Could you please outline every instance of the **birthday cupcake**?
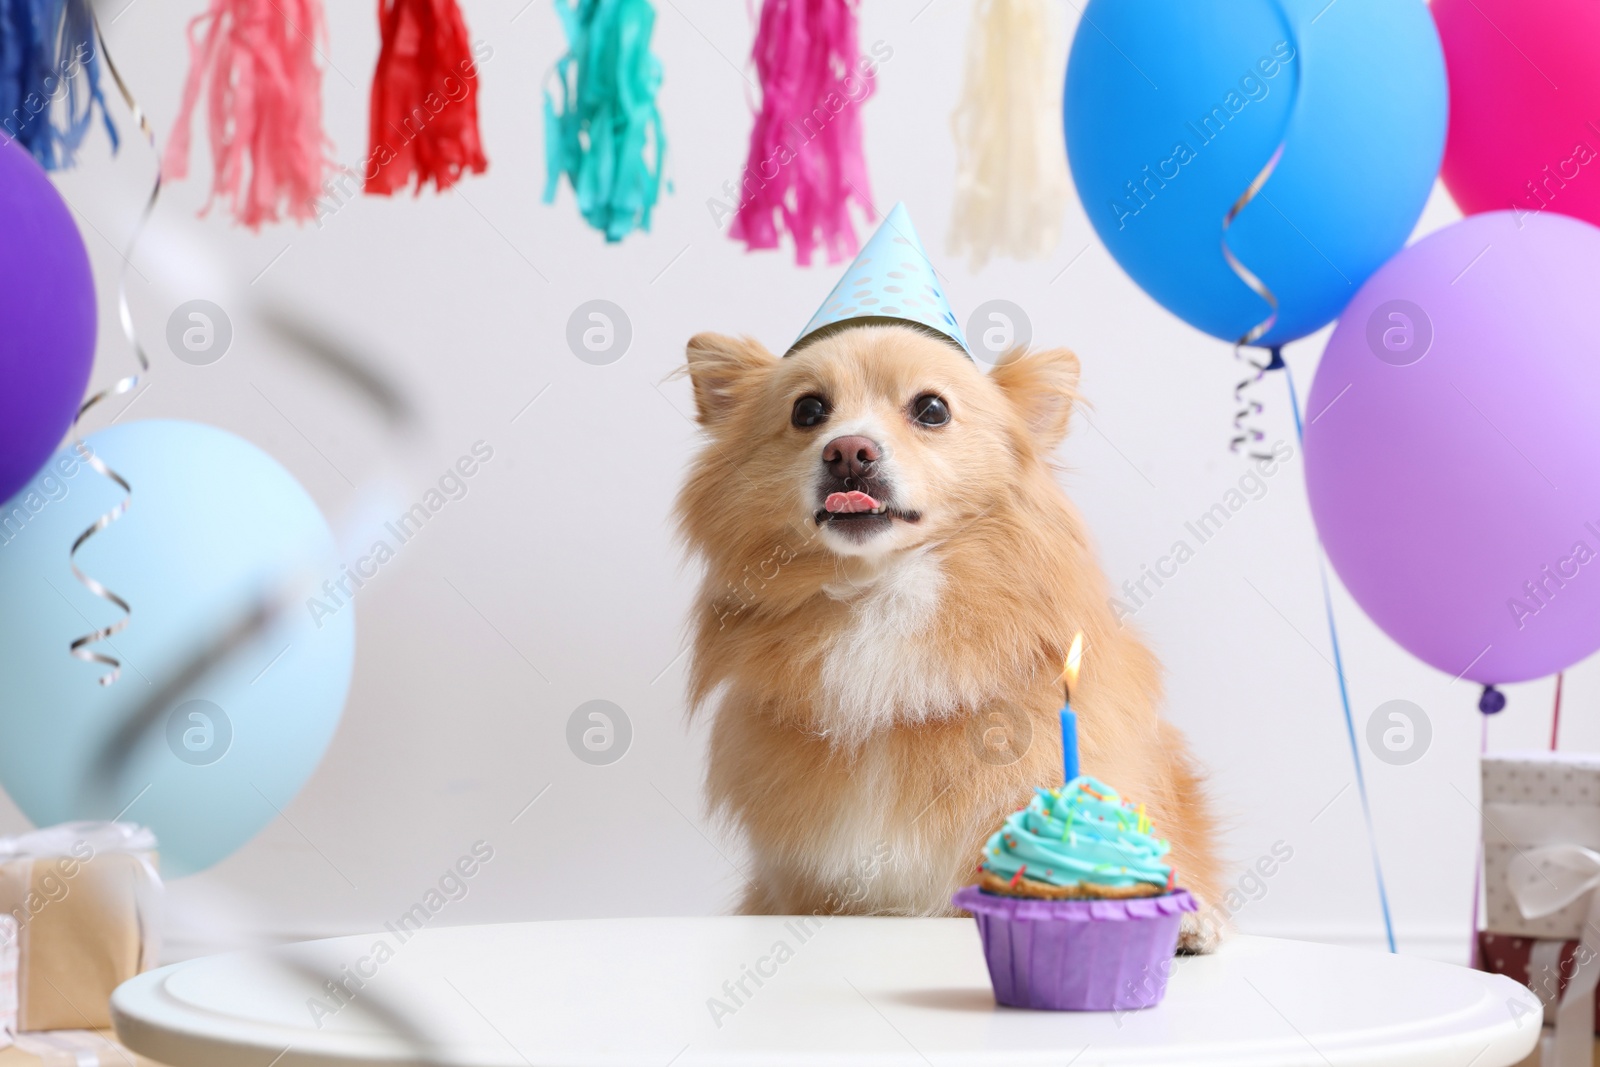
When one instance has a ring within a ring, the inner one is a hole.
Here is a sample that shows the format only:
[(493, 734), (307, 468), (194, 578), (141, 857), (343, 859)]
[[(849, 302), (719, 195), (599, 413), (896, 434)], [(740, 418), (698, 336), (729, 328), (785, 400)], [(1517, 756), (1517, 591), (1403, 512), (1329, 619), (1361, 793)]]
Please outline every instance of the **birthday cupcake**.
[(1027, 806), (1011, 815), (986, 845), (979, 866), (979, 883), (959, 890), (952, 903), (972, 913), (978, 924), (997, 1001), (1008, 1006), (1056, 1010), (1120, 1010), (1152, 1006), (1162, 998), (1176, 947), (1182, 912), (1197, 910), (1192, 896), (1174, 885), (1174, 870), (1165, 861), (1170, 845), (1156, 836), (1142, 805), (1135, 807), (1098, 779), (1077, 776), (1060, 789), (1038, 790)]

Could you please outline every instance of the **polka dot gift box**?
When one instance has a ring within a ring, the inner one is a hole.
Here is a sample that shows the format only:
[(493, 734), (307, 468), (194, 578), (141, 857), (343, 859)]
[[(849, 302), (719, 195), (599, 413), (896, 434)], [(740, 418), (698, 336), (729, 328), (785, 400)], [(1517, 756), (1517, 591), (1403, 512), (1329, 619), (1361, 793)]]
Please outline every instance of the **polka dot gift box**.
[(1486, 929), (1492, 933), (1561, 940), (1581, 938), (1591, 901), (1584, 887), (1593, 877), (1584, 867), (1582, 852), (1600, 853), (1600, 754), (1551, 752), (1485, 754), (1482, 761), (1482, 787)]
[[(1539, 995), (1553, 1024), (1539, 1061), (1549, 1067), (1587, 1067), (1592, 1061), (1597, 986), (1600, 982), (1600, 754), (1531, 752), (1485, 755), (1482, 760), (1482, 799), (1486, 919), (1478, 966), (1503, 974), (1519, 966), (1507, 957), (1528, 938), (1528, 984)], [(1575, 965), (1562, 989), (1548, 981), (1553, 968), (1560, 974), (1560, 958), (1571, 944)]]
[(946, 298), (937, 275), (903, 205), (896, 204), (786, 354), (848, 326), (868, 324), (900, 324), (923, 329), (970, 354), (965, 338)]

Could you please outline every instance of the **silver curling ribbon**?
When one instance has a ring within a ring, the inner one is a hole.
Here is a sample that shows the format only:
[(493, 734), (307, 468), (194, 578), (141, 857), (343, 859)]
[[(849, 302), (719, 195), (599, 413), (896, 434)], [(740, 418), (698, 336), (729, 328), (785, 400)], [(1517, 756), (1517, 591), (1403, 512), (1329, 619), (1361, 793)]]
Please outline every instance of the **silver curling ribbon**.
[(95, 596), (108, 601), (123, 613), (122, 619), (72, 640), (69, 647), (70, 654), (85, 661), (105, 665), (111, 669), (97, 680), (102, 687), (112, 685), (121, 675), (121, 663), (117, 658), (89, 647), (119, 633), (128, 626), (133, 611), (126, 600), (80, 569), (75, 556), (86, 542), (126, 514), (132, 500), (132, 489), (128, 481), (85, 446), (79, 426), (86, 413), (105, 400), (130, 392), (151, 368), (133, 321), (128, 295), (128, 276), (135, 247), (157, 204), (162, 184), (155, 134), (143, 109), (129, 89), (106, 46), (102, 30), (91, 5), (84, 0), (68, 0), (86, 6), (106, 69), (157, 160), (157, 173), (149, 195), (122, 257), (123, 265), (118, 278), (118, 312), (122, 330), (137, 359), (140, 371), (122, 378), (88, 398), (80, 405), (72, 424), (73, 444), (82, 462), (121, 488), (124, 498), (76, 537), (68, 554), (73, 576)]
[(1270, 361), (1262, 362), (1246, 354), (1244, 348), (1254, 344), (1271, 330), (1278, 317), (1279, 303), (1271, 289), (1234, 254), (1227, 241), (1228, 230), (1245, 207), (1254, 200), (1271, 176), (1283, 155), (1285, 144), (1280, 143), (1266, 164), (1228, 210), (1222, 224), (1221, 248), (1225, 261), (1236, 276), (1268, 305), (1269, 314), (1234, 342), (1235, 357), (1251, 369), (1249, 376), (1240, 381), (1234, 389), (1235, 411), (1233, 421), (1234, 435), (1230, 442), (1230, 450), (1237, 452), (1248, 446), (1251, 458), (1272, 458), (1257, 450), (1256, 446), (1265, 439), (1265, 433), (1254, 421), (1264, 410), (1263, 404), (1248, 393), (1264, 376), (1267, 371), (1280, 365), (1277, 350), (1272, 350)]

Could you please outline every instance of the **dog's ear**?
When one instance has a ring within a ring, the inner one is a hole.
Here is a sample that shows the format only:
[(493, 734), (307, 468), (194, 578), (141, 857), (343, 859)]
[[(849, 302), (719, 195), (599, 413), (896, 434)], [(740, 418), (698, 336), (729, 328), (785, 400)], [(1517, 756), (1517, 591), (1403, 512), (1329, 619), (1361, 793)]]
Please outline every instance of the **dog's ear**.
[(1077, 393), (1080, 377), (1080, 364), (1075, 354), (1066, 348), (1035, 350), (1017, 349), (1008, 354), (992, 369), (991, 376), (1023, 417), (1034, 437), (1045, 450), (1053, 449), (1066, 435), (1073, 407), (1078, 402)]
[(711, 333), (700, 333), (689, 340), (687, 347), (687, 373), (691, 380), (696, 403), (698, 421), (705, 426), (713, 425), (725, 418), (735, 405), (740, 383), (749, 379), (754, 371), (776, 364), (777, 358), (759, 343), (749, 338), (733, 338)]

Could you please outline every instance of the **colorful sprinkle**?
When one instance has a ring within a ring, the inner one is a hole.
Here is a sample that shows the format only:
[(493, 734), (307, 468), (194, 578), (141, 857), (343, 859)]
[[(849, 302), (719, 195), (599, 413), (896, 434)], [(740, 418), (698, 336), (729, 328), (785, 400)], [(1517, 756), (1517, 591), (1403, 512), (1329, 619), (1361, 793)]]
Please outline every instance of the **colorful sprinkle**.
[[(1031, 801), (996, 830), (983, 854), (983, 870), (1016, 893), (1023, 882), (1043, 881), (1064, 886), (1096, 881), (1107, 886), (1128, 886), (1132, 880), (1148, 883), (1152, 891), (1169, 881), (1170, 865), (1159, 862), (1168, 845), (1155, 839), (1147, 805), (1123, 799), (1117, 792), (1092, 779), (1071, 781), (1065, 788), (1037, 788)], [(1059, 876), (1054, 867), (1034, 866), (1049, 860), (1064, 864)]]

